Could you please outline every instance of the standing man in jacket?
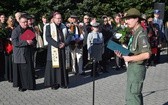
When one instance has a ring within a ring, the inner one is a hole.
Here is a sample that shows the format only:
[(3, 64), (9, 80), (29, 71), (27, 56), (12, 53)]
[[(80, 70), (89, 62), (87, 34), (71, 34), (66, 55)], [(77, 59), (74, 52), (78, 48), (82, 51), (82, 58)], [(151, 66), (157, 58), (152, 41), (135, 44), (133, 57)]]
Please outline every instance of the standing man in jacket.
[(151, 52), (150, 51), (150, 47), (147, 36), (146, 32), (145, 32), (140, 24), (141, 18), (141, 14), (138, 9), (132, 8), (127, 11), (125, 16), (123, 18), (128, 26), (132, 31), (132, 36), (130, 39), (128, 46), (128, 49), (134, 54), (131, 56), (122, 56), (122, 55), (119, 51), (115, 51), (115, 54), (121, 58), (123, 58), (127, 63), (128, 61), (127, 76), (127, 81), (126, 98), (126, 105), (143, 105), (143, 99), (142, 90), (143, 84), (146, 74), (146, 70), (145, 63), (146, 59), (149, 59), (150, 57)]
[(20, 78), (18, 80), (19, 91), (26, 91), (27, 89), (32, 90), (36, 89), (35, 88), (35, 82), (33, 66), (32, 52), (32, 48), (35, 44), (35, 40), (34, 39), (30, 40), (23, 40), (22, 41), (21, 36), (27, 29), (32, 30), (31, 28), (28, 28), (28, 21), (26, 16), (24, 15), (22, 15), (19, 19), (19, 24), (12, 32), (12, 34), (11, 39), (12, 37), (13, 50), (14, 62), (17, 66), (17, 70), (14, 70), (17, 72), (18, 70), (18, 77), (16, 78)]

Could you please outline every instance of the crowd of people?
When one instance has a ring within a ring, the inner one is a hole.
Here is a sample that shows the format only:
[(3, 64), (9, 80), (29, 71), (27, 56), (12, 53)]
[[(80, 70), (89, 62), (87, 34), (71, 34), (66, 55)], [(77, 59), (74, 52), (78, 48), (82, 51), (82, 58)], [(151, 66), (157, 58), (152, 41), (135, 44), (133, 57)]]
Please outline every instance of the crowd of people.
[[(73, 14), (67, 19), (67, 22), (63, 22), (62, 15), (58, 12), (54, 12), (49, 19), (46, 15), (41, 16), (41, 21), (39, 22), (36, 21), (34, 16), (27, 13), (17, 12), (14, 19), (13, 15), (6, 18), (5, 14), (0, 14), (0, 77), (1, 81), (6, 80), (13, 83), (13, 87), (19, 87), (18, 90), (21, 91), (32, 90), (36, 89), (36, 84), (35, 79), (39, 77), (35, 73), (35, 69), (39, 67), (45, 67), (44, 83), (45, 87), (51, 87), (51, 89), (67, 88), (69, 83), (69, 79), (68, 73), (73, 73), (75, 77), (75, 75), (85, 75), (85, 71), (93, 67), (89, 68), (89, 65), (93, 58), (96, 60), (95, 76), (99, 76), (100, 72), (104, 73), (108, 73), (107, 65), (113, 56), (115, 62), (116, 70), (122, 70), (122, 68), (128, 68), (129, 73), (130, 72), (134, 71), (134, 68), (139, 68), (144, 71), (141, 77), (145, 77), (145, 69), (141, 66), (134, 66), (134, 63), (130, 62), (139, 62), (140, 65), (145, 63), (145, 66), (154, 66), (159, 63), (160, 59), (160, 53), (163, 41), (167, 41), (168, 27), (167, 22), (164, 27), (163, 20), (159, 19), (160, 10), (154, 10), (153, 15), (149, 16), (145, 15), (146, 14), (141, 15), (138, 10), (128, 10), (127, 14), (117, 13), (112, 16), (102, 15), (103, 16), (99, 19), (95, 17), (91, 17), (87, 14), (83, 16), (82, 22), (78, 19), (80, 19), (77, 15)], [(141, 59), (137, 58), (132, 59), (127, 57), (121, 56), (121, 53), (117, 51), (114, 52), (107, 48), (108, 42), (109, 40), (113, 40), (115, 42), (132, 51), (136, 56), (137, 54), (141, 55)], [(27, 30), (33, 32), (32, 36), (35, 35), (32, 39), (23, 40), (21, 37)], [(136, 82), (141, 81), (142, 86), (144, 78), (138, 78)], [(138, 36), (141, 35), (141, 40), (135, 38), (132, 40), (133, 36)], [(136, 78), (132, 77), (128, 82), (128, 86), (132, 85), (131, 84), (131, 80)], [(132, 96), (128, 92), (128, 98), (138, 97), (140, 96)], [(139, 30), (137, 31), (131, 29), (136, 29), (140, 26), (142, 27), (137, 29)], [(93, 70), (91, 70), (90, 75), (93, 76)], [(148, 58), (147, 62), (141, 62), (141, 60), (146, 61)], [(135, 22), (134, 26), (129, 26)], [(132, 43), (136, 44), (134, 47)], [(138, 32), (142, 32), (139, 35)], [(136, 21), (131, 20), (132, 18)], [(129, 74), (131, 77), (132, 73)]]

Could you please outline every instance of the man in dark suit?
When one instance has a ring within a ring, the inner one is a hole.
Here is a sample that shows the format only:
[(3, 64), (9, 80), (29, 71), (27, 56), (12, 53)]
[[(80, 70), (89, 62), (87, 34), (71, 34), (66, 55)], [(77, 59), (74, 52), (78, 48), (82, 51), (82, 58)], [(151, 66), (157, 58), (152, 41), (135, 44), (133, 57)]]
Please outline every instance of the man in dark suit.
[(102, 56), (101, 66), (103, 67), (102, 72), (107, 73), (108, 73), (107, 68), (106, 69), (107, 62), (111, 57), (112, 53), (111, 52), (107, 47), (108, 40), (111, 38), (112, 34), (112, 28), (110, 24), (108, 22), (107, 16), (105, 15), (102, 16), (102, 21), (103, 21), (100, 25), (100, 31), (103, 35), (104, 41), (104, 47), (105, 45), (104, 54)]
[[(84, 34), (83, 47), (83, 66), (85, 67), (87, 65), (88, 61), (88, 56), (87, 43), (87, 38), (88, 34), (93, 30), (91, 30), (90, 19), (89, 15), (85, 15), (83, 18), (83, 28)], [(84, 74), (84, 73), (85, 72), (81, 73)]]
[[(32, 48), (35, 44), (35, 40), (34, 39), (30, 40), (23, 40), (22, 41), (21, 36), (28, 28), (28, 24), (27, 17), (24, 15), (22, 15), (19, 19), (19, 24), (12, 32), (12, 37), (11, 35), (13, 47), (13, 53), (15, 66), (17, 66), (18, 67), (14, 68), (14, 72), (17, 73), (18, 71), (18, 75), (14, 75), (18, 77), (14, 77), (14, 78), (18, 78), (18, 81), (19, 91), (26, 91), (27, 89), (32, 90), (36, 89), (35, 88), (35, 82), (33, 66), (32, 55)], [(29, 28), (30, 30), (32, 29), (30, 28)]]

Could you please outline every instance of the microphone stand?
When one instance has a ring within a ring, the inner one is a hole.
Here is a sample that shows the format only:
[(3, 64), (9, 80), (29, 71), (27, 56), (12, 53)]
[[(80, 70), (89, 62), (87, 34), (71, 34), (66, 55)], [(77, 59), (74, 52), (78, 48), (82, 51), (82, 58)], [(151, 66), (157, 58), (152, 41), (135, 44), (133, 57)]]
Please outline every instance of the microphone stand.
[(96, 70), (95, 66), (96, 66), (95, 58), (93, 58), (93, 80), (92, 78), (93, 82), (93, 98), (92, 96), (93, 100), (92, 105), (94, 105), (95, 99), (95, 68)]
[(95, 71), (96, 67), (95, 69), (96, 63), (94, 56), (91, 60), (91, 61), (88, 62), (84, 67), (85, 69), (88, 65), (92, 64), (93, 76), (92, 80), (93, 82), (93, 88), (92, 101), (92, 105), (94, 105), (95, 101)]
[(91, 54), (90, 55), (92, 63), (92, 67), (93, 79), (92, 77), (93, 85), (93, 95), (92, 99), (93, 97), (92, 105), (96, 104), (95, 103), (95, 76), (96, 68), (97, 70), (96, 64), (99, 58), (100, 54), (101, 53), (97, 50), (100, 50), (101, 47), (100, 46), (102, 45), (98, 44), (93, 44), (93, 46), (91, 48)]

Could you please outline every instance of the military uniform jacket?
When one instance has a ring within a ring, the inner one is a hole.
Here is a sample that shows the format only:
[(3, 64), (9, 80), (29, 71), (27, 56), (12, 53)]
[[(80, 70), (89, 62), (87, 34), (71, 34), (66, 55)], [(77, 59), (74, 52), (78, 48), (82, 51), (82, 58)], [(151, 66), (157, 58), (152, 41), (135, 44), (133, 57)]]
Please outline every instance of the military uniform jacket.
[[(135, 55), (136, 55), (147, 52), (151, 53), (150, 46), (150, 44), (149, 44), (146, 32), (144, 31), (142, 27), (140, 27), (135, 31), (134, 31), (131, 38), (130, 39), (128, 46), (129, 50)], [(144, 61), (139, 61), (136, 63), (140, 64), (144, 63)]]

